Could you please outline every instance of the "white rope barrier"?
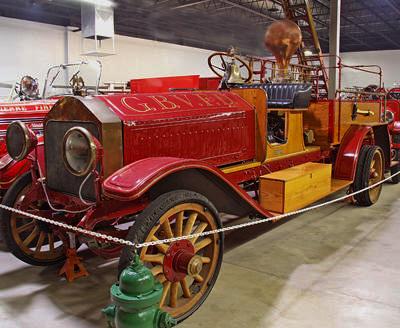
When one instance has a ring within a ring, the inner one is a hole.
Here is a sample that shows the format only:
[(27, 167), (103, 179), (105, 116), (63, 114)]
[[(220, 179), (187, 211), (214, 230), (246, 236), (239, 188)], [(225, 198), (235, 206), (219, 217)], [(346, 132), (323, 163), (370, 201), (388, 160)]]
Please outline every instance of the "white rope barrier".
[(210, 235), (244, 228), (268, 222), (275, 222), (282, 219), (314, 210), (323, 207), (339, 202), (379, 186), (387, 181), (400, 174), (400, 171), (372, 185), (357, 191), (323, 203), (318, 204), (305, 208), (287, 213), (275, 216), (257, 220), (236, 225), (189, 235), (176, 237), (154, 241), (141, 243), (136, 243), (123, 239), (85, 229), (54, 220), (46, 218), (1, 204), (0, 203), (0, 208), (7, 210), (20, 215), (38, 220), (47, 223), (69, 230), (115, 243), (130, 246), (139, 249), (145, 247), (171, 243), (176, 241), (192, 239)]

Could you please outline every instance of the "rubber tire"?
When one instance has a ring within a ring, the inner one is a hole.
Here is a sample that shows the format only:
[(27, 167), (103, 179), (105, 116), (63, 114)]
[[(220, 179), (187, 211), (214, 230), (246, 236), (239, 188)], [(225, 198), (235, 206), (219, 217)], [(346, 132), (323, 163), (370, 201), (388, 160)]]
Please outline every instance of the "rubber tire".
[[(31, 265), (36, 266), (49, 266), (59, 264), (65, 262), (66, 258), (65, 256), (61, 256), (61, 257), (55, 260), (49, 261), (37, 261), (25, 255), (25, 253), (21, 251), (19, 247), (16, 243), (12, 236), (11, 228), (10, 223), (11, 216), (11, 212), (0, 208), (0, 216), (1, 220), (0, 229), (6, 245), (10, 252), (16, 257), (22, 261)], [(14, 207), (15, 202), (18, 196), (23, 189), (32, 183), (32, 179), (31, 172), (27, 172), (18, 178), (8, 190), (5, 195), (3, 199), (2, 204), (10, 207)]]
[[(391, 168), (391, 175), (395, 174), (400, 171), (400, 162), (399, 164)], [(394, 184), (398, 184), (400, 181), (400, 174), (398, 174), (398, 175), (392, 178), (391, 181)], [(396, 150), (396, 156), (395, 160), (398, 161), (400, 160), (400, 150)]]
[[(163, 194), (150, 203), (150, 205), (137, 217), (135, 222), (131, 227), (127, 235), (127, 240), (139, 243), (144, 242), (151, 229), (158, 223), (161, 216), (167, 211), (173, 207), (183, 203), (194, 202), (203, 205), (211, 211), (215, 219), (218, 228), (222, 227), (218, 212), (212, 203), (204, 196), (195, 192), (184, 190), (177, 190)], [(195, 306), (188, 312), (184, 315), (178, 318), (174, 318), (179, 322), (182, 322), (196, 311), (206, 299), (211, 291), (218, 277), (223, 257), (223, 234), (220, 232), (220, 249), (219, 256), (214, 275), (210, 281), (207, 291)], [(118, 278), (121, 273), (133, 260), (133, 255), (132, 248), (127, 246), (123, 249), (118, 266)]]
[[(359, 155), (354, 183), (354, 191), (362, 190), (368, 186), (370, 171), (370, 166), (372, 162), (373, 157), (376, 151), (381, 151), (382, 155), (383, 153), (380, 147), (376, 146), (367, 145), (363, 145), (360, 151)], [(358, 206), (370, 206), (374, 204), (370, 197), (369, 191), (367, 191), (357, 194), (354, 197), (356, 201)], [(384, 170), (384, 163), (381, 164)], [(382, 157), (383, 160), (383, 154)]]

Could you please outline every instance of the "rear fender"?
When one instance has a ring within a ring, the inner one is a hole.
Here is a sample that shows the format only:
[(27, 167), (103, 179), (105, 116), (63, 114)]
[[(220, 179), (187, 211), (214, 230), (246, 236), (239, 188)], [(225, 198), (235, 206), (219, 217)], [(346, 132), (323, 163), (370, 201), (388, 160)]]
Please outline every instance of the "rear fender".
[(111, 175), (103, 183), (103, 189), (105, 196), (122, 201), (134, 201), (146, 194), (151, 200), (168, 191), (183, 189), (197, 192), (208, 198), (217, 208), (221, 212), (232, 214), (240, 216), (244, 216), (258, 213), (269, 218), (272, 214), (262, 209), (257, 202), (252, 199), (247, 193), (238, 186), (232, 183), (220, 170), (201, 161), (186, 159), (166, 157), (153, 157), (140, 160), (130, 164)]
[(380, 125), (352, 125), (344, 135), (339, 148), (338, 154), (335, 161), (334, 178), (346, 180), (354, 180), (356, 171), (358, 157), (361, 148), (364, 143), (367, 136), (370, 135), (374, 144), (382, 148), (385, 161), (386, 170), (390, 168), (390, 152), (391, 148), (390, 143), (390, 138), (387, 124), (382, 124)]

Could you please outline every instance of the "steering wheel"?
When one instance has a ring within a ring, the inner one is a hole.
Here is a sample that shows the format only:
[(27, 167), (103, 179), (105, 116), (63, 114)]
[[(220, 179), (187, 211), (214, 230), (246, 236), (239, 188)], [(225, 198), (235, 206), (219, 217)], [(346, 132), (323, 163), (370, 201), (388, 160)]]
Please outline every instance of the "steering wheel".
[(83, 79), (80, 75), (79, 77), (79, 72), (76, 72), (69, 81), (73, 91), (73, 95), (84, 96), (86, 95), (85, 84)]
[(247, 72), (248, 77), (243, 79), (245, 79), (245, 83), (249, 82), (252, 78), (252, 71), (247, 63), (236, 55), (229, 52), (215, 52), (208, 57), (208, 65), (211, 70), (220, 78), (224, 77), (226, 71), (229, 64), (233, 61), (239, 62), (239, 69), (242, 69), (244, 67)]

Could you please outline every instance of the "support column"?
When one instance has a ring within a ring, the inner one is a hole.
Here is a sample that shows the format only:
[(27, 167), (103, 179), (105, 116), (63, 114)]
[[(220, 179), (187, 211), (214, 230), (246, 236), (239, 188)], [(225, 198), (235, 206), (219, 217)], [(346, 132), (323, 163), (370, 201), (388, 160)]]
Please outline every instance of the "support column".
[(330, 18), (329, 41), (329, 51), (330, 55), (329, 60), (329, 75), (328, 98), (331, 99), (335, 99), (335, 93), (338, 86), (339, 77), (338, 70), (334, 68), (337, 64), (337, 57), (340, 53), (340, 18), (341, 4), (341, 0), (330, 0)]

